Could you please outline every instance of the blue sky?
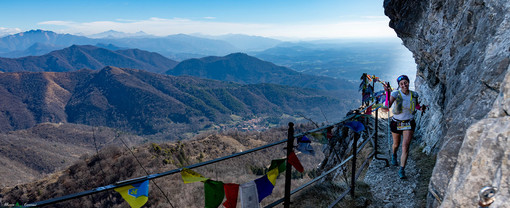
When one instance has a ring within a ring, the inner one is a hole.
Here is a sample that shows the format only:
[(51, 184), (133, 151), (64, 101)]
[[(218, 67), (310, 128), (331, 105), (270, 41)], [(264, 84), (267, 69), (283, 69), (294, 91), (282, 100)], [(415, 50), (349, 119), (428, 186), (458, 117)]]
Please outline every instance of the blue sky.
[(85, 1), (77, 0), (0, 0), (0, 34), (13, 33), (34, 29), (50, 30), (61, 33), (81, 34), (88, 35), (110, 30), (132, 33), (140, 31), (155, 35), (162, 36), (180, 33), (190, 34), (199, 33), (214, 35), (233, 33), (295, 39), (354, 38), (396, 38), (394, 31), (388, 27), (389, 20), (383, 13), (382, 0), (319, 0), (315, 1), (305, 0), (256, 0), (159, 0), (89, 0)]

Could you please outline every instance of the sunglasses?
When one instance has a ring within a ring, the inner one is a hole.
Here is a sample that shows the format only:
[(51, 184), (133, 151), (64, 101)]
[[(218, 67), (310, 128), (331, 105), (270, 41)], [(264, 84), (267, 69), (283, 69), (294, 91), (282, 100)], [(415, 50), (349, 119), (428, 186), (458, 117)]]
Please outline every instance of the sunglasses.
[(402, 75), (397, 78), (397, 83), (398, 83), (402, 80), (409, 80), (409, 79), (406, 75)]

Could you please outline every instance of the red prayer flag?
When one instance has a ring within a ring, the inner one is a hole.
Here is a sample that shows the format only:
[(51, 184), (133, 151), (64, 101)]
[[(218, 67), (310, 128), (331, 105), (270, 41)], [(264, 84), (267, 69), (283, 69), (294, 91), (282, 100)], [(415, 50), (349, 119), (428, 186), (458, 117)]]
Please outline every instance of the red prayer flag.
[(229, 184), (224, 184), (224, 188), (225, 192), (226, 200), (223, 204), (225, 207), (226, 208), (235, 208), (237, 204), (238, 195), (239, 191), (239, 184), (227, 183)]
[(328, 126), (326, 135), (328, 139), (331, 139), (333, 137), (332, 130), (333, 127), (329, 127)]
[(365, 114), (368, 115), (372, 114), (372, 106), (370, 106), (366, 109)]
[(302, 165), (294, 152), (291, 152), (289, 156), (288, 157), (288, 163), (292, 165), (292, 166), (296, 168), (296, 170), (300, 172), (304, 172), (304, 169)]

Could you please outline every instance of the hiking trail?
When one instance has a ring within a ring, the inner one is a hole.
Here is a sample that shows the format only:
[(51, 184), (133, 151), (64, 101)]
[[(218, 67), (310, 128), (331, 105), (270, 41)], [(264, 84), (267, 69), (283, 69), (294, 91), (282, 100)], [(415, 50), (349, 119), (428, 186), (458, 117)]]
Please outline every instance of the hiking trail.
[[(382, 207), (386, 208), (397, 207), (406, 207), (410, 208), (419, 206), (416, 191), (418, 185), (419, 171), (416, 166), (416, 162), (411, 155), (411, 150), (416, 144), (415, 142), (411, 142), (410, 151), (405, 169), (407, 178), (405, 179), (400, 179), (398, 175), (399, 166), (392, 166), (386, 167), (385, 161), (373, 158), (370, 164), (364, 179), (364, 182), (368, 184), (374, 199), (373, 203), (368, 207)], [(381, 157), (390, 160), (389, 155), (389, 151), (391, 151), (392, 139), (388, 139), (387, 126), (387, 120), (380, 119), (379, 129), (378, 150), (381, 154), (377, 154)], [(401, 150), (402, 146), (400, 146), (398, 152), (398, 161), (400, 165)]]

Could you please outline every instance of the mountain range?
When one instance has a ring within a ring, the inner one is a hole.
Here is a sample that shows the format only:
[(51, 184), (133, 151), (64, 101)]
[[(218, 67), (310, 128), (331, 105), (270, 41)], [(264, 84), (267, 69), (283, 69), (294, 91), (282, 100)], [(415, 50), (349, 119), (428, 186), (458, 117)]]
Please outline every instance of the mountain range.
[[(59, 50), (40, 56), (31, 56), (19, 58), (0, 58), (0, 71), (9, 72), (25, 71), (40, 72), (48, 71), (57, 72), (75, 71), (81, 69), (87, 69), (98, 70), (108, 66), (114, 66), (122, 68), (131, 68), (144, 70), (155, 73), (164, 73), (177, 76), (185, 75), (224, 81), (230, 81), (245, 84), (249, 84), (268, 83), (307, 88), (335, 91), (354, 90), (355, 86), (350, 82), (341, 78), (334, 79), (329, 77), (310, 75), (298, 72), (286, 67), (278, 66), (270, 62), (261, 60), (243, 53), (236, 53), (221, 57), (214, 56), (210, 56), (198, 59), (190, 59), (179, 62), (169, 59), (157, 53), (145, 51), (137, 49), (126, 49), (113, 51), (100, 47), (88, 45), (73, 45), (73, 46)], [(107, 48), (119, 49), (113, 45), (106, 45)]]
[(113, 51), (103, 48), (87, 45), (73, 45), (70, 47), (57, 50), (41, 56), (31, 56), (19, 58), (0, 58), (0, 71), (8, 72), (25, 71), (39, 72), (48, 71), (58, 72), (73, 71), (86, 68), (96, 70), (104, 68), (106, 66), (114, 66), (126, 68), (142, 69), (148, 71), (156, 73), (162, 73), (174, 67), (178, 62), (167, 58), (157, 53), (145, 51), (137, 49), (130, 49)]
[(302, 73), (316, 75), (345, 79), (358, 82), (361, 73), (374, 74), (384, 80), (392, 80), (402, 74), (412, 75), (413, 71), (416, 67), (415, 63), (410, 52), (398, 42), (392, 41), (354, 42), (336, 42), (332, 41), (328, 43), (303, 42), (291, 43), (282, 43), (275, 47), (261, 51), (247, 53), (250, 55), (278, 65), (287, 67)]
[(270, 83), (291, 86), (327, 90), (355, 90), (355, 85), (344, 79), (336, 79), (328, 77), (311, 75), (300, 73), (286, 67), (278, 66), (270, 62), (261, 60), (243, 53), (236, 53), (221, 57), (211, 56), (198, 59), (191, 59), (183, 61), (178, 64), (172, 69), (165, 73), (177, 76), (183, 75), (187, 75), (217, 80), (229, 81), (247, 84), (264, 83)]
[[(177, 133), (198, 131), (211, 125), (232, 122), (232, 114), (245, 118), (266, 116), (279, 119), (283, 114), (322, 115), (321, 112), (329, 112), (329, 118), (341, 117), (354, 103), (354, 99), (347, 96), (341, 99), (332, 97), (321, 91), (269, 84), (256, 84), (246, 85), (188, 77), (179, 77), (157, 74), (141, 70), (106, 67), (100, 70), (82, 70), (70, 72), (30, 72), (0, 73), (0, 130), (4, 132), (13, 130), (29, 128), (43, 122), (64, 122), (98, 126), (105, 126), (139, 134), (155, 134), (167, 131), (175, 131), (172, 137), (179, 138)], [(325, 119), (315, 115), (314, 119)]]
[(230, 34), (215, 36), (197, 34), (194, 36), (212, 39), (225, 41), (237, 48), (241, 51), (260, 51), (274, 47), (282, 43), (282, 41), (275, 39), (264, 37), (258, 36), (254, 36), (235, 34)]
[(219, 36), (214, 38), (202, 36), (203, 37), (181, 34), (171, 35), (163, 37), (149, 36), (140, 33), (130, 34), (126, 34), (114, 31), (108, 31), (103, 34), (98, 34), (92, 38), (82, 36), (67, 34), (58, 34), (52, 31), (36, 30), (32, 30), (0, 38), (0, 57), (17, 58), (27, 56), (40, 56), (53, 50), (62, 49), (74, 45), (95, 45), (100, 44), (105, 45), (112, 44), (124, 48), (136, 48), (159, 53), (170, 58), (178, 60), (215, 55), (225, 55), (236, 52), (251, 50), (255, 48), (259, 50), (263, 50), (271, 47), (278, 43), (278, 40), (256, 36), (238, 35)]

